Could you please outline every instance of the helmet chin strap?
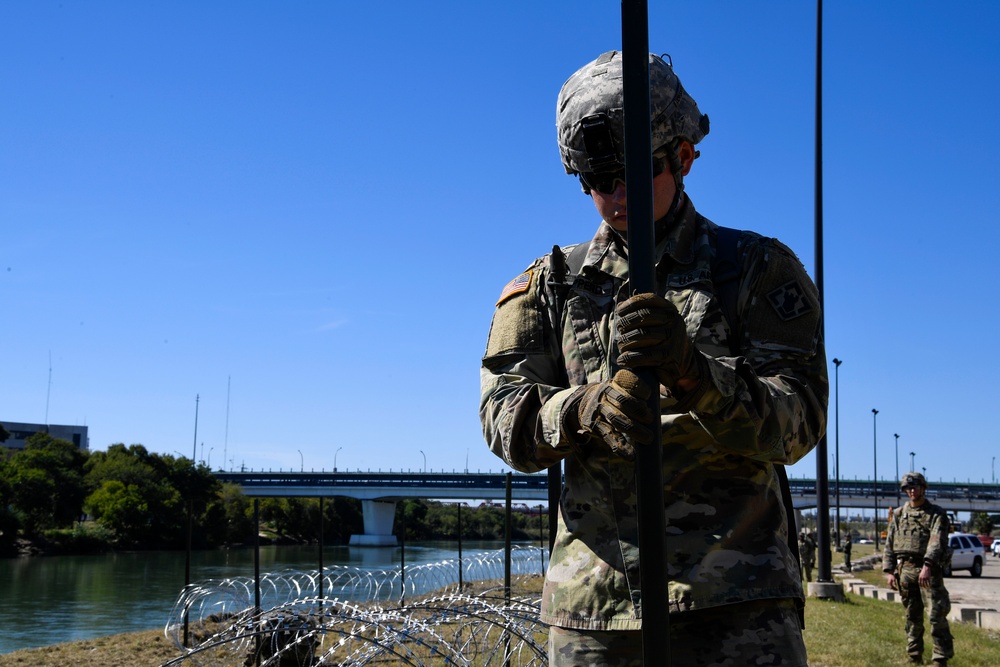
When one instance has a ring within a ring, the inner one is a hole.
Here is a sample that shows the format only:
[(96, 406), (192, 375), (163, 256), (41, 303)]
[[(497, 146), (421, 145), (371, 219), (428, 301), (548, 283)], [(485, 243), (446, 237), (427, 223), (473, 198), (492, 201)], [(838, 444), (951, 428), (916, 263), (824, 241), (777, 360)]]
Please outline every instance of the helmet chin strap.
[(673, 217), (678, 209), (683, 196), (684, 187), (683, 180), (683, 165), (679, 157), (678, 148), (681, 140), (675, 137), (666, 148), (666, 156), (675, 184), (675, 190), (672, 201), (667, 213), (663, 218), (663, 222), (669, 222)]
[(684, 190), (683, 179), (683, 165), (679, 156), (679, 149), (682, 139), (675, 137), (669, 143), (666, 147), (666, 156), (668, 160), (671, 171), (674, 177), (676, 190), (675, 194), (674, 203), (671, 208), (671, 211), (677, 203), (679, 195)]

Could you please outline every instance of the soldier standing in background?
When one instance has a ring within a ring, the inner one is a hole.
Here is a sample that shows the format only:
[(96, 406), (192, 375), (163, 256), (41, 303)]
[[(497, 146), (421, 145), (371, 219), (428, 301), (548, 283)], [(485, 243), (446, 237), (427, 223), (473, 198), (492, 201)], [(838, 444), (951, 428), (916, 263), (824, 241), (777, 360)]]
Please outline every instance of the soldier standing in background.
[(806, 582), (811, 582), (812, 571), (815, 564), (816, 549), (817, 545), (814, 537), (803, 528), (799, 535), (799, 551), (801, 563), (802, 575)]
[[(797, 257), (780, 242), (751, 232), (722, 228), (697, 213), (682, 184), (699, 154), (694, 147), (709, 131), (709, 124), (666, 61), (650, 53), (649, 64), (657, 293), (633, 294), (629, 287), (626, 190), (624, 180), (622, 57), (612, 50), (580, 69), (564, 83), (557, 102), (557, 135), (564, 169), (575, 176), (603, 220), (588, 243), (555, 248), (510, 281), (499, 296), (482, 365), (480, 415), (489, 448), (515, 470), (533, 473), (564, 461), (565, 473), (554, 546), (542, 593), (541, 620), (549, 626), (549, 665), (641, 666), (642, 596), (649, 594), (639, 586), (639, 553), (634, 460), (636, 447), (662, 446), (671, 656), (674, 665), (753, 664), (807, 666), (799, 613), (804, 593), (794, 552), (796, 531), (783, 501), (783, 467), (808, 454), (825, 431), (828, 383), (817, 292)], [(633, 369), (653, 370), (656, 386), (648, 386)], [(662, 435), (656, 444), (648, 425), (658, 416)], [(647, 398), (659, 394), (660, 414), (650, 414)]]
[(927, 483), (922, 473), (910, 472), (902, 477), (901, 486), (910, 501), (894, 512), (889, 524), (883, 556), (883, 569), (890, 587), (899, 590), (905, 611), (908, 655), (911, 662), (922, 665), (924, 641), (923, 634), (925, 605), (929, 610), (934, 664), (944, 666), (953, 655), (953, 641), (947, 617), (950, 610), (950, 598), (943, 581), (943, 566), (948, 543), (949, 517), (944, 509), (927, 501), (925, 497)]
[(847, 530), (846, 538), (843, 543), (844, 563), (846, 571), (851, 573), (852, 569), (851, 559), (852, 545), (852, 538), (850, 530)]

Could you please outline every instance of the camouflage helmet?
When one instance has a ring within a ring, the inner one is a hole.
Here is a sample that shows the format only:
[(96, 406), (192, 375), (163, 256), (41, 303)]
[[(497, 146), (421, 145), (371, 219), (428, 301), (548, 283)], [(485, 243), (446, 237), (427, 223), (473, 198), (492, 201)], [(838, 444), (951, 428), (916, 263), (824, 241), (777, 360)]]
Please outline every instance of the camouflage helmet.
[(908, 472), (902, 476), (900, 484), (902, 489), (905, 489), (909, 487), (920, 487), (927, 488), (927, 483), (925, 477), (920, 472)]
[[(562, 162), (568, 174), (619, 170), (624, 164), (624, 110), (621, 53), (611, 50), (578, 70), (563, 85), (557, 100), (557, 135)], [(670, 65), (659, 56), (649, 54), (651, 130), (653, 153), (668, 148), (675, 154), (677, 148), (669, 146), (673, 140), (682, 139), (696, 145), (709, 131), (709, 117), (700, 112), (694, 99), (689, 96)]]

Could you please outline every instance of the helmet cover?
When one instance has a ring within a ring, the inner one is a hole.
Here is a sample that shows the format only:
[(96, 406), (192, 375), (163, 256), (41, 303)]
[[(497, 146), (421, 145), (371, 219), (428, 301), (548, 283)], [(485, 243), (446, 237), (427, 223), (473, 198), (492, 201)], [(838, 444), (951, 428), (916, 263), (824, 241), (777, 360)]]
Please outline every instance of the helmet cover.
[[(602, 55), (573, 74), (563, 85), (557, 100), (557, 136), (562, 163), (568, 174), (619, 170), (624, 164), (624, 109), (621, 54), (615, 50)], [(671, 66), (659, 56), (649, 54), (651, 133), (653, 153), (659, 151), (678, 138), (697, 144), (709, 131), (709, 117), (700, 112), (694, 99), (686, 92)]]
[(927, 483), (925, 478), (920, 472), (908, 472), (902, 476), (900, 484), (902, 489), (905, 489), (909, 487), (920, 487), (927, 488)]

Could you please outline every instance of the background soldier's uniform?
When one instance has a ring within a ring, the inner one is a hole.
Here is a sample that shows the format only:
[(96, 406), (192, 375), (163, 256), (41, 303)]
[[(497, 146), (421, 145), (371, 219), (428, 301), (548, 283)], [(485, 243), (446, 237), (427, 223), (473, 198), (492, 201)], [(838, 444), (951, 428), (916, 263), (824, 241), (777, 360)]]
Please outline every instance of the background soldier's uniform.
[(812, 571), (815, 564), (816, 549), (817, 545), (812, 536), (806, 533), (801, 533), (799, 541), (799, 552), (802, 570), (802, 575), (806, 582), (811, 582)]
[[(824, 432), (828, 385), (816, 290), (795, 255), (779, 242), (746, 231), (740, 236), (736, 323), (726, 322), (712, 275), (717, 226), (698, 214), (684, 196), (677, 212), (657, 234), (657, 291), (678, 307), (699, 350), (709, 356), (705, 377), (708, 388), (694, 405), (681, 404), (660, 388), (670, 613), (720, 610), (721, 605), (762, 605), (795, 620), (794, 600), (803, 597), (798, 565), (788, 545), (788, 524), (774, 464), (792, 464), (810, 451)], [(563, 628), (597, 631), (641, 629), (634, 464), (615, 457), (601, 441), (574, 442), (561, 431), (563, 405), (577, 386), (610, 379), (614, 373), (614, 306), (628, 297), (626, 250), (612, 228), (603, 223), (590, 245), (582, 271), (575, 277), (562, 274), (563, 255), (541, 257), (505, 288), (495, 313), (481, 373), (481, 419), (490, 449), (518, 471), (535, 472), (565, 459), (565, 483), (560, 504), (557, 535), (542, 597), (542, 621)], [(712, 635), (719, 641), (697, 642), (706, 659), (746, 639), (721, 627)], [(774, 654), (790, 658), (777, 625), (769, 622), (761, 634), (780, 643)], [(804, 647), (788, 664), (805, 664)], [(736, 623), (741, 607), (726, 616)]]
[(852, 571), (851, 557), (852, 547), (852, 543), (850, 534), (849, 533), (843, 545), (844, 558), (844, 562), (845, 568), (848, 573)]
[[(918, 508), (907, 503), (894, 512), (888, 528), (883, 557), (883, 570), (888, 573), (896, 573), (898, 585), (905, 611), (908, 641), (907, 652), (913, 659), (922, 659), (923, 650), (924, 608), (928, 606), (933, 646), (932, 660), (946, 660), (953, 657), (953, 642), (947, 617), (950, 610), (950, 597), (944, 585), (942, 565), (945, 561), (948, 542), (949, 517), (944, 509), (925, 500)], [(919, 588), (918, 576), (924, 563), (930, 563), (932, 575), (930, 589)]]

